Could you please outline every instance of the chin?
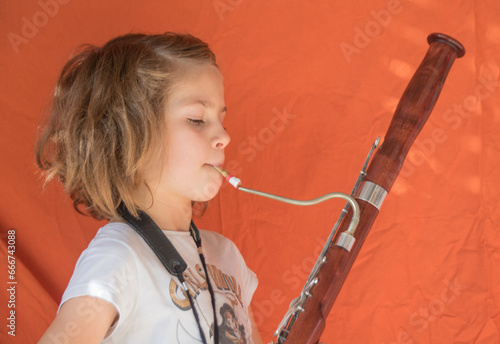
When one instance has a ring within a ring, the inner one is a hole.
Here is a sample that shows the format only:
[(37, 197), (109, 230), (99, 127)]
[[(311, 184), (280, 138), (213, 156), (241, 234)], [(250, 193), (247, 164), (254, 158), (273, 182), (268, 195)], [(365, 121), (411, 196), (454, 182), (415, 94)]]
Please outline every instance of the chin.
[(195, 196), (194, 200), (200, 202), (205, 202), (210, 200), (214, 198), (217, 194), (222, 184), (222, 178), (218, 178), (217, 180), (212, 180), (205, 184)]

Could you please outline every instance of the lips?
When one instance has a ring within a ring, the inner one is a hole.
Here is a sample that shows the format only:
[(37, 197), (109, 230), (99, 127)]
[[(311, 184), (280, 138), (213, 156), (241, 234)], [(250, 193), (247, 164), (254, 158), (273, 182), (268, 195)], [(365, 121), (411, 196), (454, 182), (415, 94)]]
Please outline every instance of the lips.
[(221, 163), (217, 163), (207, 164), (209, 165), (219, 167), (221, 168), (223, 164), (223, 162), (219, 162)]

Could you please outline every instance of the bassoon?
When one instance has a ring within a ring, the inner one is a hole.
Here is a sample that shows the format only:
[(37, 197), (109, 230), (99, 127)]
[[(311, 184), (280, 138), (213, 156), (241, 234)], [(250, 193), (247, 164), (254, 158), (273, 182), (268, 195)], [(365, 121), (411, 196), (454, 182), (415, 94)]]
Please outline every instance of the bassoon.
[(466, 52), (461, 43), (448, 35), (433, 33), (427, 39), (429, 46), (427, 53), (406, 88), (398, 104), (382, 144), (375, 153), (366, 171), (362, 171), (362, 181), (355, 191), (355, 197), (360, 209), (360, 218), (353, 238), (346, 234), (353, 213), (349, 208), (332, 241), (327, 243), (328, 247), (323, 257), (318, 260), (319, 266), (314, 267), (317, 272), (311, 274), (301, 296), (303, 300), (300, 306), (294, 305), (276, 335), (276, 343), (303, 344), (318, 343), (325, 326), (325, 321), (376, 217), (385, 195), (389, 192), (397, 177), (409, 150), (428, 118), (436, 102), (448, 73), (455, 59), (462, 57)]
[(372, 153), (378, 144), (378, 138), (371, 150), (350, 196), (339, 193), (331, 193), (309, 201), (300, 201), (242, 187), (239, 179), (230, 175), (227, 171), (217, 168), (233, 186), (243, 191), (297, 205), (312, 205), (331, 198), (342, 198), (349, 201), (332, 231), (299, 297), (294, 299), (275, 333), (276, 344), (317, 344), (325, 327), (325, 321), (331, 309), (372, 225), (378, 214), (381, 204), (394, 183), (401, 169), (407, 153), (427, 120), (436, 102), (449, 71), (455, 59), (464, 56), (465, 50), (461, 43), (449, 36), (437, 33), (428, 35), (429, 48), (424, 58), (406, 88), (398, 104), (382, 144), (377, 150), (369, 162)]

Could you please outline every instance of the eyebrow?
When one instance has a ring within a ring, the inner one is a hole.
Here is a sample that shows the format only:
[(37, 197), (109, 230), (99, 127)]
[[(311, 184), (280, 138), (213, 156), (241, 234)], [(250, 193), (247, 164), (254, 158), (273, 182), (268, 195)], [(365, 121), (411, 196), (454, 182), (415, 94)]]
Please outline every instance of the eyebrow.
[[(188, 106), (194, 104), (200, 104), (205, 107), (208, 108), (212, 108), (216, 106), (210, 101), (199, 100), (195, 100), (195, 101), (188, 102), (183, 106)], [(220, 112), (227, 112), (227, 107), (225, 106), (221, 108)]]

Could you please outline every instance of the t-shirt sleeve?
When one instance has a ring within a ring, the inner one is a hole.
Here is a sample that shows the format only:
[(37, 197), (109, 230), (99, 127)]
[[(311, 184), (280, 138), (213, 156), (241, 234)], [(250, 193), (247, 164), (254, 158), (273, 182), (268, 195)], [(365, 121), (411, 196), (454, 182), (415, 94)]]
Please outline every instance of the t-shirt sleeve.
[(243, 295), (245, 307), (248, 307), (257, 288), (258, 284), (258, 279), (256, 274), (247, 266), (244, 258), (235, 243), (229, 239), (225, 238), (231, 246), (234, 253), (234, 261), (237, 262), (239, 270), (241, 271), (242, 283), (244, 288)]
[[(119, 317), (118, 321), (112, 328), (116, 328), (131, 314), (133, 309), (137, 291), (138, 270), (134, 252), (127, 244), (112, 235), (99, 232), (79, 258), (72, 276), (62, 298), (60, 307), (68, 300), (75, 297), (84, 296), (89, 296), (99, 298), (112, 304), (117, 310)], [(87, 311), (90, 317), (93, 310), (89, 307)]]
[(244, 277), (243, 275), (244, 280), (245, 292), (244, 290), (245, 300), (245, 305), (247, 308), (250, 304), (253, 296), (257, 288), (258, 284), (258, 280), (257, 276), (246, 264), (243, 258), (240, 253), (242, 264), (241, 268), (243, 272), (244, 270)]

